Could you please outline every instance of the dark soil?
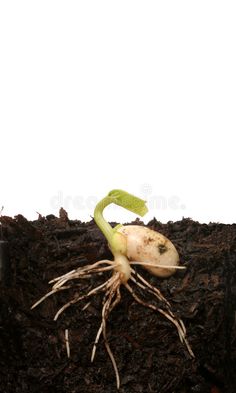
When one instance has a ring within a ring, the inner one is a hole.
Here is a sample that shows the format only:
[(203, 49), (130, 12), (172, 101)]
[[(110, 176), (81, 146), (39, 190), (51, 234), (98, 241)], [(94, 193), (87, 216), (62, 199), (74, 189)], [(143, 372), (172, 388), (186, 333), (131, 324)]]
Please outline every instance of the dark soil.
[[(94, 364), (90, 362), (91, 350), (101, 319), (102, 295), (94, 296), (88, 309), (81, 311), (84, 304), (72, 306), (54, 323), (53, 317), (58, 308), (73, 296), (73, 291), (64, 291), (49, 298), (34, 310), (30, 309), (33, 303), (50, 290), (49, 280), (80, 266), (105, 258), (112, 258), (104, 238), (93, 221), (86, 223), (68, 220), (66, 212), (61, 208), (59, 219), (51, 215), (29, 223), (21, 214), (14, 218), (1, 217), (2, 229), (2, 239), (9, 242), (9, 269), (3, 273), (0, 294), (1, 313), (0, 320), (0, 393), (7, 393), (60, 393), (83, 393), (87, 392), (106, 393), (116, 392), (116, 383), (112, 366), (101, 339), (98, 346)], [(184, 320), (189, 341), (196, 357), (191, 359), (185, 347), (181, 344), (176, 330), (170, 322), (162, 316), (137, 304), (129, 293), (123, 287), (121, 303), (111, 313), (108, 324), (108, 339), (117, 362), (121, 379), (121, 393), (190, 393), (232, 393), (236, 391), (236, 325), (235, 321), (236, 297), (236, 225), (210, 224), (200, 224), (189, 219), (162, 224), (154, 219), (148, 225), (171, 239), (180, 253), (182, 263), (188, 268), (183, 271), (179, 271), (169, 279), (159, 279), (142, 270), (138, 269), (151, 282), (158, 287), (171, 304), (174, 312)], [(81, 280), (81, 292), (102, 283), (109, 274)], [(68, 327), (69, 332), (71, 355), (69, 360), (66, 354), (64, 332)]]

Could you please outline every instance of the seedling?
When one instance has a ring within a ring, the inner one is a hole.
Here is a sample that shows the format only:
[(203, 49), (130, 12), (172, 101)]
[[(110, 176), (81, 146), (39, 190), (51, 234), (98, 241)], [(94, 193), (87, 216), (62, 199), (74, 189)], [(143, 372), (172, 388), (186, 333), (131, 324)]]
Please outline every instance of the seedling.
[[(92, 289), (87, 293), (76, 296), (58, 310), (54, 318), (56, 320), (69, 307), (102, 292), (104, 293), (101, 324), (98, 330), (92, 350), (91, 361), (95, 359), (96, 348), (102, 333), (105, 346), (112, 363), (116, 377), (117, 389), (120, 387), (120, 378), (116, 362), (107, 339), (106, 325), (110, 313), (121, 300), (120, 286), (124, 285), (136, 302), (165, 316), (177, 329), (181, 342), (185, 344), (190, 355), (194, 358), (194, 355), (186, 337), (186, 330), (183, 321), (175, 316), (172, 310), (170, 304), (161, 293), (158, 288), (152, 285), (139, 273), (134, 270), (134, 265), (140, 265), (154, 275), (161, 277), (167, 277), (171, 275), (178, 269), (184, 269), (185, 267), (179, 265), (179, 256), (177, 251), (171, 241), (161, 234), (146, 227), (137, 225), (118, 225), (113, 229), (103, 216), (103, 211), (109, 204), (114, 203), (129, 210), (141, 216), (145, 215), (147, 211), (145, 201), (121, 190), (113, 190), (103, 199), (97, 205), (94, 212), (94, 220), (106, 238), (110, 249), (114, 257), (114, 261), (108, 260), (102, 260), (86, 266), (80, 267), (50, 281), (52, 285), (52, 290), (35, 303), (32, 307), (33, 309), (48, 297), (56, 293), (73, 287), (72, 280), (83, 278), (88, 278), (96, 274), (100, 274), (107, 271), (111, 271), (112, 275), (103, 283)], [(158, 306), (148, 302), (139, 295), (135, 289), (136, 286), (157, 300), (163, 307)], [(65, 330), (67, 353), (70, 353), (68, 338), (68, 331)]]

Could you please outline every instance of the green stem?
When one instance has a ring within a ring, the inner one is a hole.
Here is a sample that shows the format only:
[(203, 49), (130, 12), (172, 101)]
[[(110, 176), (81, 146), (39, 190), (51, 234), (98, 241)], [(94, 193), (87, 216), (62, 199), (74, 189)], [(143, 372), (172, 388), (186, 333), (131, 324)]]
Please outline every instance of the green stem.
[(111, 226), (104, 218), (102, 213), (105, 208), (105, 207), (114, 202), (114, 198), (109, 196), (108, 196), (104, 198), (96, 205), (96, 207), (94, 213), (94, 219), (97, 225), (100, 229), (106, 238), (109, 244), (111, 245), (112, 241), (113, 234), (113, 230)]

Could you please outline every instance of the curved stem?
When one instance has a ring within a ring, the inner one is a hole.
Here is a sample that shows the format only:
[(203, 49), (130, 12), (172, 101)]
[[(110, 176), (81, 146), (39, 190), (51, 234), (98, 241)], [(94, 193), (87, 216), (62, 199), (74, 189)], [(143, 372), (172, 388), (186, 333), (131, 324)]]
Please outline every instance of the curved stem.
[(102, 213), (105, 208), (105, 207), (114, 202), (114, 198), (109, 196), (108, 196), (104, 198), (96, 205), (96, 207), (94, 213), (94, 219), (97, 225), (100, 229), (106, 238), (109, 244), (112, 244), (113, 230), (111, 226), (104, 218)]

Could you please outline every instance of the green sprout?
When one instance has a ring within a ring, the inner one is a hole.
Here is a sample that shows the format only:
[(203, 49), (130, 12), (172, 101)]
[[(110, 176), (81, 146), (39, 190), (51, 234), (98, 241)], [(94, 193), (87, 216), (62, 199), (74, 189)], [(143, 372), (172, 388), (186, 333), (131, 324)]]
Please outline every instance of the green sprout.
[[(120, 285), (125, 286), (128, 291), (136, 302), (166, 317), (177, 329), (181, 342), (185, 344), (190, 356), (195, 357), (186, 337), (186, 330), (183, 321), (174, 315), (170, 304), (161, 293), (158, 288), (150, 284), (141, 274), (134, 270), (134, 265), (140, 265), (154, 275), (160, 277), (166, 278), (175, 273), (176, 269), (184, 269), (184, 266), (179, 266), (179, 256), (177, 250), (170, 240), (161, 234), (141, 225), (118, 225), (114, 228), (103, 218), (103, 211), (109, 204), (113, 203), (143, 217), (148, 212), (145, 201), (122, 190), (115, 189), (109, 192), (107, 196), (100, 201), (97, 205), (94, 212), (94, 220), (104, 235), (108, 242), (109, 247), (114, 257), (114, 261), (108, 260), (102, 260), (85, 266), (79, 267), (59, 277), (53, 279), (48, 283), (52, 284), (52, 290), (45, 295), (34, 304), (32, 308), (37, 306), (48, 297), (60, 291), (74, 288), (73, 280), (77, 279), (86, 278), (109, 271), (113, 273), (105, 282), (92, 289), (87, 293), (80, 293), (59, 309), (54, 318), (55, 321), (67, 308), (84, 300), (89, 299), (95, 295), (102, 292), (104, 293), (101, 324), (98, 330), (92, 350), (91, 361), (93, 361), (95, 356), (96, 350), (101, 334), (103, 335), (104, 344), (113, 366), (116, 378), (117, 390), (120, 386), (120, 379), (117, 365), (109, 344), (107, 338), (106, 327), (109, 314), (121, 300)], [(136, 290), (137, 287), (151, 296), (154, 300), (158, 300), (158, 305), (154, 305), (153, 302), (147, 302)], [(68, 337), (68, 330), (66, 329), (65, 333), (67, 353), (70, 357), (70, 351)], [(90, 302), (81, 309), (83, 310), (89, 306)]]
[(143, 216), (148, 212), (148, 210), (145, 204), (145, 201), (126, 192), (122, 190), (111, 190), (109, 194), (98, 203), (95, 209), (94, 214), (94, 219), (96, 223), (106, 238), (110, 247), (112, 252), (118, 251), (117, 248), (116, 236), (115, 235), (121, 224), (117, 225), (114, 229), (111, 226), (104, 218), (102, 213), (106, 206), (113, 203), (122, 207), (138, 215)]

